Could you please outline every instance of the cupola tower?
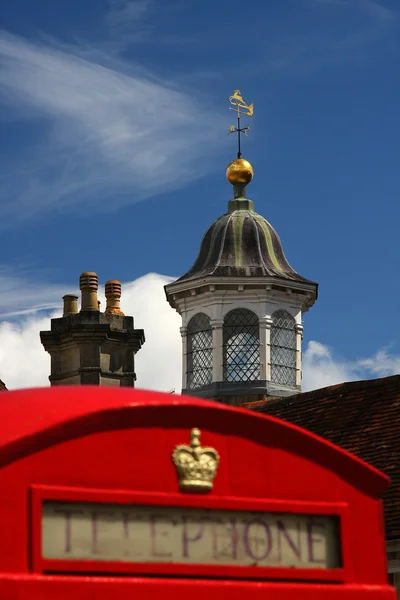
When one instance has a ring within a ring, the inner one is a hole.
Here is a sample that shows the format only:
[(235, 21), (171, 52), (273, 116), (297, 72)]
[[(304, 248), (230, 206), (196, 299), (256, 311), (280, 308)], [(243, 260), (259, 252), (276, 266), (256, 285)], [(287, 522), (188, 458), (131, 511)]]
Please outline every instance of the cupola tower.
[(255, 212), (253, 200), (247, 199), (246, 188), (254, 176), (252, 165), (241, 156), (240, 136), (247, 133), (249, 127), (241, 127), (240, 114), (253, 115), (253, 105), (247, 105), (237, 89), (229, 101), (238, 115), (237, 127), (231, 126), (230, 131), (238, 133), (238, 156), (227, 168), (226, 175), (233, 188), (233, 197), (228, 203), (228, 211), (216, 220), (204, 235), (196, 261), (189, 271), (176, 281), (164, 287), (168, 301), (182, 317), (182, 346), (183, 372), (182, 393), (213, 399), (235, 406), (247, 400), (271, 396), (287, 396), (301, 391), (301, 344), (303, 329), (302, 316), (316, 301), (318, 284), (299, 275), (289, 264), (284, 254), (278, 234), (267, 220)]

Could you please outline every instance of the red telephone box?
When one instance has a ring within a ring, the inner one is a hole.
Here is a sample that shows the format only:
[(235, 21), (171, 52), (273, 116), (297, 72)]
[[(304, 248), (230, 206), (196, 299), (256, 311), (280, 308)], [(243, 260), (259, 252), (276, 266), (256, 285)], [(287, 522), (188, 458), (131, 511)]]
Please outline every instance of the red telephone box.
[(271, 417), (202, 400), (147, 392), (96, 387), (61, 387), (7, 393), (0, 403), (0, 524), (3, 538), (0, 547), (0, 600), (50, 600), (176, 598), (232, 600), (248, 598), (351, 600), (369, 598), (395, 600), (395, 591), (387, 582), (382, 506), (380, 498), (388, 483), (386, 476), (342, 450), (308, 432)]

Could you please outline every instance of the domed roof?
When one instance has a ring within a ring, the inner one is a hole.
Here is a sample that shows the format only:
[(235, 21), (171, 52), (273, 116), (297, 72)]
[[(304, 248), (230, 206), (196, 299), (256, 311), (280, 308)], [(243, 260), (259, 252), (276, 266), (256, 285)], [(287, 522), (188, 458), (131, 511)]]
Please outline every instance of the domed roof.
[[(193, 266), (187, 273), (177, 280), (178, 282), (212, 276), (217, 277), (255, 277), (274, 276), (290, 280), (313, 283), (299, 275), (289, 264), (284, 254), (278, 234), (266, 219), (251, 209), (252, 202), (246, 200), (246, 209), (239, 208), (223, 215), (215, 221), (204, 235), (198, 256)], [(236, 208), (244, 199), (229, 202), (234, 203)]]

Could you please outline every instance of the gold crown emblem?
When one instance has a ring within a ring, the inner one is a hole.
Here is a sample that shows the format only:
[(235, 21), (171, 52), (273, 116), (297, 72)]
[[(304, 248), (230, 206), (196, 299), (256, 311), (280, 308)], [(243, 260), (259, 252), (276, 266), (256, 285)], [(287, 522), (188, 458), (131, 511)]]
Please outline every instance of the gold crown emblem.
[(172, 454), (172, 459), (176, 468), (181, 491), (204, 492), (211, 491), (219, 462), (219, 454), (214, 448), (208, 447), (201, 447), (199, 438), (201, 433), (199, 429), (193, 428), (190, 434), (191, 441), (190, 446), (185, 444), (177, 445)]

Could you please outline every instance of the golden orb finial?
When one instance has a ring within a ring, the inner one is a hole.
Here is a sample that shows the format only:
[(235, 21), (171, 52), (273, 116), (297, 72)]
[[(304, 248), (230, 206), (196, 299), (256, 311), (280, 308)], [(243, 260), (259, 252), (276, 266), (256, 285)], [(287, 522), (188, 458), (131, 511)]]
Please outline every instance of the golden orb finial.
[(242, 158), (239, 158), (232, 161), (228, 166), (226, 170), (226, 176), (229, 182), (233, 185), (238, 184), (242, 184), (246, 185), (251, 182), (254, 175), (254, 171), (252, 166), (250, 162)]

